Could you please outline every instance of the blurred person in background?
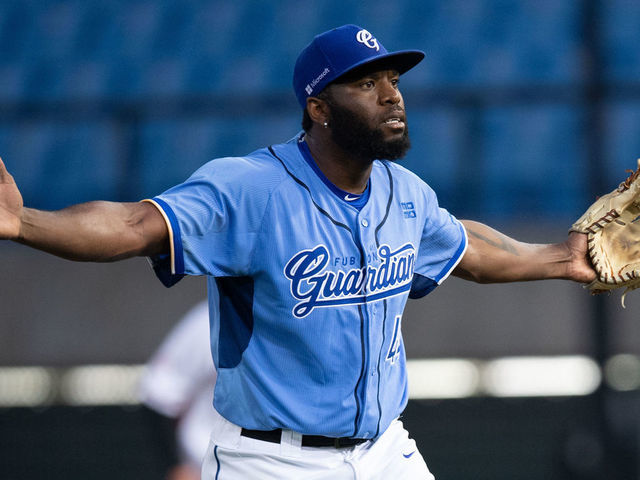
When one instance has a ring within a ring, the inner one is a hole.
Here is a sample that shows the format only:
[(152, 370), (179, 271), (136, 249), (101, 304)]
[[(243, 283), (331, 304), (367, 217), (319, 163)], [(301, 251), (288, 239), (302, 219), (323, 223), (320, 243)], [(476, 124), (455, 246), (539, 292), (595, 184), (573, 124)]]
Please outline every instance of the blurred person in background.
[(139, 394), (141, 402), (150, 409), (149, 415), (152, 419), (154, 434), (161, 430), (156, 438), (162, 449), (163, 459), (173, 464), (165, 480), (199, 480), (202, 461), (206, 452), (210, 435), (217, 413), (212, 406), (216, 372), (212, 359), (209, 343), (209, 325), (208, 302), (203, 300), (190, 309), (172, 329), (152, 356), (147, 364), (139, 385)]

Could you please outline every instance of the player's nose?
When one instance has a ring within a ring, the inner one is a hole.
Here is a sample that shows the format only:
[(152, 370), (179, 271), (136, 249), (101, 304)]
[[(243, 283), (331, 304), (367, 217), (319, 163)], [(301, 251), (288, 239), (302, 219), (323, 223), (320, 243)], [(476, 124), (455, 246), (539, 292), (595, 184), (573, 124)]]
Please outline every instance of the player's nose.
[(402, 97), (400, 92), (396, 83), (388, 79), (384, 79), (379, 85), (380, 89), (379, 98), (380, 104), (395, 104), (399, 103)]

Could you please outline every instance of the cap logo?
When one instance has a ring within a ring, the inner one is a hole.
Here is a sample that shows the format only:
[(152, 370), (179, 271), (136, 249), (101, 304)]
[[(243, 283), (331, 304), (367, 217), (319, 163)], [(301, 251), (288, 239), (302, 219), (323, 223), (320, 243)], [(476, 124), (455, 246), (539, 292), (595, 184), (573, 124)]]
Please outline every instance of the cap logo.
[(376, 38), (368, 31), (364, 29), (361, 30), (356, 33), (356, 39), (358, 42), (363, 44), (369, 48), (379, 51), (380, 48)]
[(313, 90), (316, 86), (324, 77), (330, 73), (330, 69), (327, 67), (320, 73), (321, 74), (309, 83), (305, 88), (307, 95), (311, 95), (313, 91)]

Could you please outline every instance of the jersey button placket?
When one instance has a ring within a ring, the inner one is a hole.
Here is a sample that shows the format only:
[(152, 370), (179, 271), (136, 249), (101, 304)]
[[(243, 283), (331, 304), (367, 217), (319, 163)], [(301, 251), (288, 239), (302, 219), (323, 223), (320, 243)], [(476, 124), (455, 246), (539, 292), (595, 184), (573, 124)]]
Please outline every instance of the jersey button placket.
[[(370, 316), (372, 325), (374, 325), (374, 329), (377, 329), (379, 324), (378, 313), (378, 305), (375, 301), (370, 308)], [(371, 363), (370, 368), (371, 372), (370, 373), (373, 378), (377, 375), (377, 363), (378, 359), (372, 354), (370, 359)], [(373, 344), (370, 347), (370, 351), (373, 352), (378, 350), (377, 345)]]
[[(365, 314), (364, 323), (364, 334), (365, 349), (363, 361), (363, 365), (365, 369), (363, 381), (361, 388), (362, 409), (358, 421), (358, 429), (367, 424), (370, 420), (371, 415), (370, 411), (373, 406), (370, 392), (371, 390), (371, 383), (375, 383), (375, 381), (369, 380), (372, 369), (370, 364), (371, 348), (371, 333), (370, 328), (372, 320), (375, 316), (372, 311), (372, 305), (366, 300), (361, 311)], [(369, 260), (365, 254), (366, 250), (365, 245), (371, 244), (372, 239), (370, 238), (369, 225), (369, 219), (362, 217), (357, 220), (360, 225), (358, 239), (363, 256), (363, 266), (368, 269)], [(370, 434), (369, 431), (361, 432), (357, 435), (367, 438)], [(364, 289), (364, 294), (369, 293), (366, 283)]]
[[(372, 324), (377, 325), (377, 303), (373, 303), (371, 306), (371, 316)], [(371, 354), (371, 364), (370, 368), (372, 377), (375, 377), (377, 372), (377, 367), (375, 363), (378, 360)], [(372, 345), (370, 351), (372, 352), (376, 351), (375, 345)]]

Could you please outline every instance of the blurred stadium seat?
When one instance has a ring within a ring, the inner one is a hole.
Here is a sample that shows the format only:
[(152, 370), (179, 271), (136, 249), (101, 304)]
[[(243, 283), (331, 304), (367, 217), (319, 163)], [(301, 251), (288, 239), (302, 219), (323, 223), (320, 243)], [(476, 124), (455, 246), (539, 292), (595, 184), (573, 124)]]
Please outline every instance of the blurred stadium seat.
[(96, 121), (77, 123), (62, 123), (47, 121), (28, 121), (15, 125), (0, 127), (0, 141), (3, 146), (3, 157), (16, 180), (20, 184), (26, 204), (41, 208), (61, 208), (77, 202), (98, 199), (113, 200), (119, 197), (119, 184), (122, 167), (117, 163), (118, 153), (121, 144), (113, 129), (113, 125), (107, 121)]
[(604, 73), (608, 81), (619, 81), (627, 83), (636, 82), (640, 79), (640, 51), (637, 47), (638, 43), (638, 32), (640, 32), (640, 7), (637, 1), (631, 0), (611, 0), (606, 2), (606, 7), (602, 12), (602, 60), (604, 64)]
[[(194, 171), (208, 161), (221, 156), (239, 156), (270, 144), (288, 140), (282, 133), (299, 123), (298, 117), (272, 115), (260, 118), (260, 123), (251, 117), (240, 117), (236, 115), (222, 118), (201, 118), (182, 120), (161, 120), (145, 124), (142, 134), (140, 184), (139, 197), (147, 197), (159, 193), (174, 185), (183, 181)], [(295, 133), (296, 129), (290, 129), (291, 137)]]
[(524, 107), (494, 108), (487, 111), (484, 121), (482, 137), (484, 150), (481, 156), (488, 160), (480, 177), (485, 180), (482, 196), (485, 200), (485, 210), (488, 215), (508, 217), (513, 220), (533, 220), (541, 212), (549, 212), (553, 220), (566, 223), (578, 216), (587, 203), (584, 170), (580, 165), (580, 159), (585, 157), (584, 146), (580, 141), (580, 114), (570, 107), (551, 105), (537, 105)]
[(459, 161), (459, 146), (455, 140), (458, 136), (461, 128), (461, 115), (452, 108), (435, 108), (408, 111), (408, 120), (412, 141), (412, 148), (405, 159), (400, 161), (401, 165), (413, 171), (429, 184), (437, 193), (440, 203), (447, 208), (457, 211), (458, 205), (454, 203), (457, 197), (455, 189), (459, 181), (463, 179), (463, 174), (473, 168), (474, 159), (469, 158), (462, 162)]
[(607, 173), (606, 184), (611, 189), (615, 188), (625, 175), (625, 171), (635, 169), (637, 165), (636, 161), (640, 156), (640, 101), (617, 100), (609, 102), (606, 106), (604, 123), (607, 130), (605, 138), (605, 159)]
[[(566, 173), (586, 162), (581, 142), (586, 134), (580, 105), (556, 99), (557, 107), (528, 107), (515, 96), (504, 108), (490, 102), (505, 89), (580, 89), (584, 85), (581, 3), (564, 0), (450, 0), (402, 0), (398, 2), (341, 0), (325, 1), (313, 8), (293, 0), (274, 2), (251, 0), (232, 2), (159, 0), (105, 1), (62, 0), (39, 2), (1, 2), (0, 7), (0, 104), (11, 108), (6, 121), (18, 121), (22, 127), (4, 127), (0, 148), (6, 156), (22, 158), (17, 176), (38, 205), (52, 208), (65, 200), (86, 198), (83, 187), (75, 183), (74, 163), (87, 151), (85, 162), (98, 162), (94, 172), (107, 168), (108, 174), (91, 177), (96, 193), (106, 196), (148, 192), (169, 185), (185, 176), (177, 167), (194, 167), (214, 156), (241, 154), (251, 141), (273, 142), (295, 133), (299, 126), (299, 110), (289, 89), (295, 56), (314, 34), (346, 22), (359, 23), (381, 38), (389, 49), (420, 48), (427, 52), (426, 61), (402, 80), (404, 90), (438, 99), (435, 106), (424, 101), (409, 105), (414, 147), (404, 164), (431, 182), (448, 205), (459, 205), (466, 185), (459, 184), (471, 160), (475, 173), (490, 176), (474, 184), (478, 209), (505, 219), (515, 213), (514, 194), (534, 217), (559, 212), (574, 214), (585, 198), (584, 178)], [(640, 5), (630, 0), (616, 0), (602, 4), (602, 43), (607, 80), (631, 82), (640, 80), (640, 57), (635, 39), (640, 28)], [(70, 175), (58, 188), (71, 190), (49, 199), (37, 194), (37, 186), (46, 184), (55, 162), (61, 162)], [(633, 131), (608, 140), (610, 155), (627, 157), (637, 148)], [(629, 132), (637, 107), (612, 107), (608, 114), (620, 132)], [(106, 146), (115, 135), (102, 119), (110, 113), (119, 130), (129, 131), (129, 136), (117, 135), (116, 143), (128, 137), (133, 145)], [(213, 98), (203, 112), (186, 106), (185, 99)], [(97, 117), (83, 131), (78, 113), (94, 109)], [(117, 177), (128, 173), (138, 171), (142, 177), (129, 179), (129, 188), (117, 188)], [(273, 101), (256, 107), (255, 98), (282, 98), (273, 124)], [(49, 125), (51, 112), (63, 113), (69, 109), (67, 124)], [(470, 93), (482, 101), (471, 104), (459, 101), (460, 92)], [(151, 112), (168, 101), (174, 105), (159, 117)], [(251, 114), (239, 120), (236, 114), (251, 105)], [(469, 114), (477, 119), (474, 129), (465, 124)], [(5, 132), (19, 130), (23, 143)], [(215, 99), (225, 99), (225, 108), (217, 107)], [(121, 158), (131, 152), (141, 152), (136, 158)], [(228, 121), (229, 108), (235, 110), (233, 123)], [(47, 124), (44, 133), (34, 126)]]
[(440, 86), (496, 86), (549, 83), (556, 84), (580, 81), (579, 6), (574, 2), (546, 0), (521, 2), (492, 0), (482, 1), (455, 0), (446, 2), (420, 1), (403, 2), (405, 13), (393, 33), (407, 45), (419, 45), (427, 52), (426, 65), (416, 70), (420, 74), (407, 77), (406, 85), (417, 86), (431, 85)]

